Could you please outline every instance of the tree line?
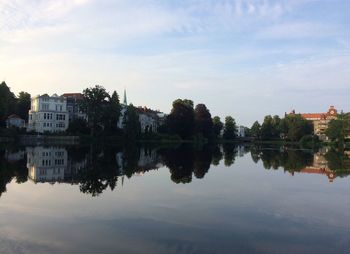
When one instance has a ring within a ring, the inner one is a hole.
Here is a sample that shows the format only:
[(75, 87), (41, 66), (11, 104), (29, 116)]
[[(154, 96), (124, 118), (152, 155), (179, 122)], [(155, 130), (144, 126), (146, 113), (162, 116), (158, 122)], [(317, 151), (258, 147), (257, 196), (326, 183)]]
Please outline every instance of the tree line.
[(292, 114), (286, 115), (283, 119), (276, 115), (274, 116), (269, 115), (265, 116), (262, 125), (257, 121), (254, 122), (248, 133), (252, 138), (260, 140), (274, 140), (283, 139), (293, 141), (300, 141), (304, 137), (313, 134), (313, 126), (311, 122), (305, 119), (299, 114)]
[(27, 121), (28, 119), (28, 112), (30, 108), (31, 102), (31, 96), (29, 93), (22, 91), (16, 96), (11, 90), (5, 82), (1, 82), (3, 83), (0, 83), (0, 127), (5, 127), (6, 120), (9, 115), (14, 114), (18, 115), (19, 116), (23, 119)]

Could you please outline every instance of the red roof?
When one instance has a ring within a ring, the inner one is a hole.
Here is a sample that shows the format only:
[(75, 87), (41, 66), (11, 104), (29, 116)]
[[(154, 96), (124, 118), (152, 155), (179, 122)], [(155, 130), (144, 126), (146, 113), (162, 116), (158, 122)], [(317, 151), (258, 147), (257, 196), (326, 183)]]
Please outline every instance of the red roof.
[(76, 98), (81, 99), (83, 98), (83, 94), (79, 93), (65, 93), (61, 96), (66, 97), (72, 97)]
[(304, 118), (309, 119), (325, 119), (327, 114), (323, 113), (303, 113), (300, 115)]

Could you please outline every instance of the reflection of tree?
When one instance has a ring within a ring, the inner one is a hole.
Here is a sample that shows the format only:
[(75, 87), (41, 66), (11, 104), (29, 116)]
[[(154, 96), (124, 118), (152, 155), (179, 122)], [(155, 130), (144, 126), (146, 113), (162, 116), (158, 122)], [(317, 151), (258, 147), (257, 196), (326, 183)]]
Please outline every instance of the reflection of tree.
[(350, 174), (350, 158), (342, 151), (338, 151), (334, 149), (330, 149), (325, 155), (326, 161), (327, 159), (328, 166), (331, 170), (335, 171), (337, 176), (344, 177)]
[(129, 144), (123, 151), (123, 164), (124, 174), (129, 178), (131, 177), (137, 168), (139, 159), (140, 159), (140, 151), (138, 146), (135, 145), (137, 144)]
[(93, 196), (97, 196), (109, 187), (112, 191), (116, 187), (118, 178), (120, 174), (118, 165), (115, 158), (116, 150), (110, 147), (100, 148), (92, 145), (89, 152), (87, 165), (79, 171), (79, 175), (80, 189), (83, 193), (88, 193)]
[[(13, 178), (16, 178), (16, 182), (19, 183), (23, 183), (27, 181), (28, 175), (28, 171), (26, 167), (26, 162), (24, 158), (17, 161), (13, 161), (9, 162), (5, 157), (5, 150), (0, 150), (0, 197), (2, 193), (6, 192), (6, 185), (11, 182)], [(19, 152), (17, 151), (11, 151), (14, 152)]]
[(171, 175), (171, 179), (176, 183), (190, 183), (192, 180), (192, 174), (199, 179), (203, 178), (210, 168), (211, 163), (218, 165), (223, 156), (218, 146), (213, 146), (207, 145), (194, 148), (193, 146), (189, 145), (183, 145), (177, 148), (168, 149), (164, 149), (160, 151), (166, 166), (169, 168)]
[(225, 166), (229, 167), (230, 166), (234, 163), (235, 157), (237, 156), (236, 145), (227, 143), (223, 145), (224, 155), (224, 162)]
[(200, 150), (195, 152), (194, 163), (194, 174), (196, 177), (197, 178), (203, 178), (205, 175), (209, 170), (211, 164), (212, 158), (212, 154), (213, 154), (212, 150), (208, 147), (204, 146), (203, 149)]
[(163, 152), (164, 160), (166, 165), (169, 169), (171, 174), (171, 179), (176, 183), (188, 183), (192, 181), (192, 175), (194, 159), (193, 148), (188, 145), (183, 145), (178, 148), (172, 149), (167, 149)]
[(217, 145), (213, 147), (212, 160), (212, 164), (216, 166), (219, 165), (219, 164), (223, 157), (223, 153), (221, 151), (219, 146)]
[(285, 170), (290, 172), (299, 171), (307, 166), (312, 165), (313, 161), (313, 154), (309, 152), (301, 150), (295, 150), (289, 149), (281, 151), (274, 149), (266, 149), (264, 150), (252, 149), (251, 152), (252, 159), (257, 162), (260, 158), (262, 161), (265, 169), (277, 169), (281, 166)]

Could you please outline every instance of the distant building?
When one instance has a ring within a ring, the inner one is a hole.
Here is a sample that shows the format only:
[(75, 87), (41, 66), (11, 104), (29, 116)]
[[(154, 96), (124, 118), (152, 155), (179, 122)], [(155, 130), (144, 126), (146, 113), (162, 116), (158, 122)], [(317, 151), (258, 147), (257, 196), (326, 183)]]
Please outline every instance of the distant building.
[(154, 133), (158, 132), (159, 120), (158, 114), (159, 112), (149, 109), (145, 107), (138, 107), (137, 110), (139, 115), (139, 119), (142, 133), (149, 132), (154, 132)]
[(39, 133), (50, 132), (59, 132), (66, 131), (68, 127), (69, 123), (69, 115), (67, 109), (67, 100), (64, 96), (59, 96), (55, 94), (51, 96), (44, 94), (44, 95), (33, 97), (31, 100), (31, 108), (29, 111), (29, 117), (27, 129), (29, 131), (34, 131)]
[(241, 138), (244, 138), (245, 136), (245, 127), (243, 126), (238, 126), (237, 132), (237, 136)]
[(14, 127), (21, 128), (25, 128), (25, 120), (18, 116), (18, 115), (13, 114), (9, 116), (6, 121), (6, 126), (7, 128)]
[[(300, 113), (300, 114), (303, 118), (312, 122), (313, 123), (314, 133), (316, 135), (322, 140), (327, 140), (327, 135), (326, 137), (325, 132), (328, 127), (329, 122), (333, 119), (336, 119), (337, 115), (337, 110), (334, 106), (330, 106), (330, 107), (327, 112), (323, 113)], [(289, 114), (291, 115), (295, 114), (295, 110), (294, 110)]]
[[(164, 123), (167, 115), (161, 112), (144, 107), (138, 107), (136, 109), (139, 116), (139, 119), (142, 133), (149, 132), (158, 132), (158, 127)], [(124, 89), (124, 95), (123, 104), (121, 104), (121, 110), (119, 119), (117, 124), (118, 128), (123, 129), (124, 127), (124, 120), (128, 105), (127, 104), (127, 99), (126, 92)]]
[(80, 110), (80, 108), (79, 104), (83, 99), (83, 94), (79, 93), (66, 93), (62, 95), (62, 96), (66, 98), (67, 102), (67, 109), (69, 116), (69, 122), (70, 122), (77, 119), (82, 119), (87, 120), (87, 115)]

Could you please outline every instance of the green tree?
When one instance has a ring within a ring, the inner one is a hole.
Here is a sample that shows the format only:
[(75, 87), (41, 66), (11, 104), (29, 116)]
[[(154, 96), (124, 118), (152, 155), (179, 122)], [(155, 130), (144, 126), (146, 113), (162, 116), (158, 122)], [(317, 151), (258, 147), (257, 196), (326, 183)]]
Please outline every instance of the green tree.
[(219, 136), (224, 125), (221, 121), (220, 117), (219, 116), (215, 116), (212, 121), (213, 121), (213, 130), (215, 137), (218, 137)]
[(230, 116), (226, 116), (225, 120), (225, 124), (224, 128), (223, 137), (225, 139), (234, 139), (236, 137), (237, 133), (237, 127), (234, 118), (233, 118)]
[(20, 92), (17, 99), (16, 108), (16, 112), (21, 118), (26, 120), (27, 122), (28, 120), (28, 115), (31, 105), (31, 96), (29, 93), (25, 92), (21, 91), (23, 92)]
[(97, 85), (94, 87), (88, 88), (83, 91), (83, 99), (80, 104), (80, 107), (83, 112), (87, 114), (88, 118), (88, 124), (90, 128), (90, 133), (93, 137), (95, 135), (95, 131), (97, 127), (97, 126), (102, 124), (102, 120), (104, 115), (104, 111), (108, 101), (109, 95), (106, 91), (104, 87)]
[(3, 126), (5, 126), (5, 121), (6, 119), (10, 114), (15, 113), (15, 109), (16, 101), (15, 96), (5, 82), (2, 82), (0, 85), (0, 127)]
[(181, 138), (186, 139), (191, 138), (194, 132), (194, 122), (195, 124), (194, 115), (193, 103), (191, 100), (183, 99), (185, 100), (180, 99), (176, 99), (173, 103), (171, 112), (167, 119), (167, 125), (170, 132), (174, 134), (178, 134)]
[(139, 116), (135, 107), (131, 104), (127, 107), (127, 110), (124, 116), (124, 135), (126, 140), (129, 141), (135, 141), (140, 134), (141, 130), (141, 124), (140, 126)]
[(205, 138), (211, 138), (213, 133), (213, 123), (210, 112), (204, 104), (197, 104), (195, 108), (195, 117), (194, 115), (195, 121), (195, 129), (197, 133), (201, 133)]
[(273, 138), (273, 126), (272, 122), (273, 120), (271, 116), (272, 115), (269, 115), (265, 116), (265, 117), (261, 127), (261, 138), (264, 139), (269, 139)]
[(303, 136), (307, 135), (311, 135), (313, 130), (312, 123), (303, 118), (300, 114), (297, 114), (293, 115), (287, 115), (285, 118), (287, 129), (287, 138), (292, 141), (299, 141)]
[(348, 116), (343, 113), (342, 113), (337, 116), (337, 119), (334, 119), (329, 122), (328, 127), (325, 133), (328, 138), (333, 141), (337, 141), (338, 143), (343, 144), (345, 140), (345, 139), (350, 133), (350, 120), (349, 116)]
[(104, 111), (103, 125), (105, 126), (105, 133), (109, 133), (110, 134), (114, 133), (117, 129), (117, 124), (119, 120), (121, 109), (119, 98), (119, 97), (116, 91), (114, 91), (109, 99)]
[(250, 130), (251, 134), (251, 136), (257, 139), (259, 139), (261, 136), (261, 126), (258, 121), (255, 121), (252, 126)]

